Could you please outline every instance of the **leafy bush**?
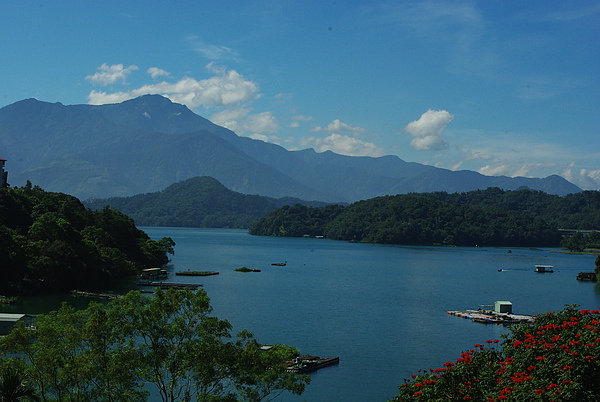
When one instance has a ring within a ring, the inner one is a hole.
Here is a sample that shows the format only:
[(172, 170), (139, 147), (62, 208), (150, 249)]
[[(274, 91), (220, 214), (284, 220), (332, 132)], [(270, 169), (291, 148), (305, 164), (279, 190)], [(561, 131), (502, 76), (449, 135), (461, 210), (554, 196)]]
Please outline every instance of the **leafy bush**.
[(399, 387), (400, 392), (392, 401), (461, 401), (465, 400), (482, 401), (548, 401), (552, 400), (575, 401), (587, 401), (600, 399), (600, 310), (579, 310), (573, 305), (559, 312), (551, 312), (537, 316), (534, 324), (520, 324), (512, 327), (503, 341), (489, 340), (465, 352), (454, 362), (447, 362), (441, 367), (416, 375)]

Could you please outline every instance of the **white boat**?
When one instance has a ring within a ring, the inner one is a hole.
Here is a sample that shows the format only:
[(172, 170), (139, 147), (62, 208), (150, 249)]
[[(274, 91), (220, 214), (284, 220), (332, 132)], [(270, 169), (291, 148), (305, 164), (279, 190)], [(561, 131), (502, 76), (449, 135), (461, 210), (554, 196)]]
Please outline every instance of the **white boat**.
[(540, 273), (553, 273), (553, 266), (549, 265), (535, 265), (535, 272)]

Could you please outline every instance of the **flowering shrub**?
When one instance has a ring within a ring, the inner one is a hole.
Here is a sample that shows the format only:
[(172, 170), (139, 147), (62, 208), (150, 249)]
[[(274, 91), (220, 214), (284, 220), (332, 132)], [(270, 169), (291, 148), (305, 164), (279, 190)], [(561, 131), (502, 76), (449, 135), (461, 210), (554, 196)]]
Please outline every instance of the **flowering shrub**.
[(538, 316), (533, 324), (520, 324), (512, 326), (509, 334), (503, 336), (504, 340), (489, 340), (464, 353), (454, 362), (447, 362), (440, 368), (423, 371), (399, 387), (400, 392), (392, 401), (504, 401), (581, 401), (600, 400), (600, 310), (578, 310), (574, 304), (559, 312), (551, 312)]

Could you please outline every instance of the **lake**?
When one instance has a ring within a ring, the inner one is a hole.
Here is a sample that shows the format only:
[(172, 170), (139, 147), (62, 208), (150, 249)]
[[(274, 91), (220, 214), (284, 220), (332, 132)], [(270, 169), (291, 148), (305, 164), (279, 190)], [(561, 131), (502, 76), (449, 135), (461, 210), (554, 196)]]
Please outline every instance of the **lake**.
[[(311, 374), (312, 382), (302, 396), (282, 395), (278, 401), (385, 401), (397, 395), (397, 387), (418, 370), (441, 367), (444, 362), (458, 358), (461, 352), (489, 339), (497, 339), (509, 330), (503, 326), (479, 324), (446, 314), (448, 310), (472, 309), (501, 300), (512, 301), (514, 313), (533, 314), (562, 309), (566, 304), (577, 304), (584, 308), (597, 309), (600, 305), (600, 289), (597, 284), (576, 281), (576, 274), (581, 271), (593, 271), (595, 256), (557, 253), (550, 249), (421, 247), (385, 246), (307, 238), (282, 238), (250, 236), (243, 230), (171, 228), (141, 228), (153, 238), (170, 237), (176, 242), (175, 253), (167, 269), (173, 273), (169, 280), (178, 282), (201, 283), (211, 299), (214, 314), (231, 322), (236, 330), (249, 329), (261, 343), (283, 343), (299, 348), (302, 353), (325, 357), (340, 356), (340, 363)], [(201, 277), (174, 276), (174, 272), (188, 270), (219, 271), (217, 276)], [(533, 271), (535, 264), (554, 265), (554, 273), (538, 274)], [(254, 273), (241, 273), (233, 270), (244, 266), (262, 271)], [(25, 312), (34, 312), (32, 306), (14, 306)], [(78, 303), (89, 302), (84, 298), (73, 299)], [(286, 261), (286, 266), (270, 265)]]
[[(312, 373), (312, 382), (301, 397), (285, 396), (279, 400), (336, 401), (386, 401), (397, 394), (397, 386), (417, 370), (441, 367), (444, 362), (458, 358), (460, 353), (488, 339), (497, 339), (508, 330), (503, 326), (479, 324), (448, 315), (447, 310), (476, 308), (500, 300), (512, 301), (514, 313), (532, 314), (561, 309), (567, 304), (577, 304), (587, 308), (599, 308), (600, 290), (594, 283), (582, 283), (575, 279), (578, 271), (593, 271), (595, 256), (554, 253), (547, 249), (518, 249), (485, 248), (411, 247), (374, 245), (308, 238), (282, 238), (249, 236), (246, 231), (173, 228), (143, 228), (153, 238), (169, 236), (177, 243), (170, 270), (212, 270), (221, 272), (216, 276), (196, 278), (174, 277), (178, 281), (202, 283), (212, 302), (215, 315), (229, 320), (236, 330), (247, 328), (263, 343), (283, 343), (298, 347), (302, 353), (324, 356), (340, 356), (340, 364)], [(541, 274), (532, 272), (536, 264), (554, 265), (555, 273)], [(241, 273), (233, 270), (242, 266), (261, 269), (261, 273)], [(270, 265), (284, 261), (288, 264), (283, 267)]]

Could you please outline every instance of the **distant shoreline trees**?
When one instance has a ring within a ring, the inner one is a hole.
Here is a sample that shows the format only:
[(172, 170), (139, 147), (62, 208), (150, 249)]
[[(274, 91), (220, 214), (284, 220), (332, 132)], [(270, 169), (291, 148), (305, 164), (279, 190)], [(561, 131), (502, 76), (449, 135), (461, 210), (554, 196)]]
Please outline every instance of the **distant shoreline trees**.
[[(250, 229), (250, 234), (269, 236), (289, 236), (293, 237), (321, 235), (331, 239), (386, 244), (476, 246), (541, 247), (557, 247), (562, 243), (559, 228), (582, 229), (600, 229), (600, 192), (590, 191), (560, 197), (537, 191), (525, 190), (507, 191), (495, 188), (464, 193), (449, 194), (442, 192), (385, 196), (357, 202), (347, 206), (332, 205), (320, 208), (307, 207), (299, 205), (283, 207), (271, 212)], [(565, 242), (566, 247), (589, 247), (589, 240), (596, 241), (593, 235), (580, 242)]]

